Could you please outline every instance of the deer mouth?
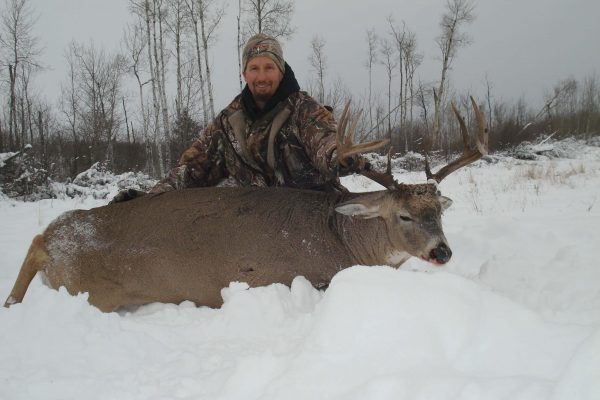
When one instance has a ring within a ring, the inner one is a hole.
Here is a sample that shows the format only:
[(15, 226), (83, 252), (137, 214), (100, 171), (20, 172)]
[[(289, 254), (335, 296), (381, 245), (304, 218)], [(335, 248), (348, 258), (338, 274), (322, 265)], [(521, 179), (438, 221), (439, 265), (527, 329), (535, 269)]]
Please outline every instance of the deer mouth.
[(419, 257), (424, 261), (435, 265), (436, 266), (441, 266), (447, 263), (447, 259), (446, 261), (433, 258), (428, 258), (424, 256)]

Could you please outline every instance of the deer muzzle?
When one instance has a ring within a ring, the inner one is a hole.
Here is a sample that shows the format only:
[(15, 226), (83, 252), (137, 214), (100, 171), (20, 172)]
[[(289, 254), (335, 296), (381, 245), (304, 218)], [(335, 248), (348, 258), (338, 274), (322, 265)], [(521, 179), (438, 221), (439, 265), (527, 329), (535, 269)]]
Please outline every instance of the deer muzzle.
[(452, 255), (452, 252), (448, 245), (444, 243), (440, 243), (435, 248), (430, 251), (429, 257), (429, 261), (433, 263), (441, 265), (447, 263), (450, 259)]

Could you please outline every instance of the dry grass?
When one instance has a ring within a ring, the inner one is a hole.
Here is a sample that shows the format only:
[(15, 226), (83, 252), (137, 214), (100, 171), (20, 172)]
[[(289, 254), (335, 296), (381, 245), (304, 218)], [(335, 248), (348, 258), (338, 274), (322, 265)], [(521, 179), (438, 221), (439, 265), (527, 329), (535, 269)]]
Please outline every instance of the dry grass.
[(530, 181), (545, 182), (555, 184), (567, 185), (571, 186), (570, 182), (573, 177), (585, 176), (595, 172), (589, 171), (585, 164), (581, 162), (577, 163), (572, 163), (567, 167), (563, 166), (560, 169), (555, 163), (541, 164), (531, 164), (516, 171), (516, 178), (520, 180)]

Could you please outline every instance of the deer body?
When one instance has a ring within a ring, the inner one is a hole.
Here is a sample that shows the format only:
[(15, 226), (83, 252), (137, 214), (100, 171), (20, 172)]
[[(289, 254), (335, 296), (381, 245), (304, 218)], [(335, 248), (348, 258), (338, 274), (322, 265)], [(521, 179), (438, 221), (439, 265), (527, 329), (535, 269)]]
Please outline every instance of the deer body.
[[(132, 201), (85, 210), (70, 211), (57, 218), (33, 242), (16, 283), (6, 305), (21, 301), (30, 280), (37, 271), (43, 272), (49, 285), (54, 288), (65, 286), (71, 294), (89, 292), (89, 302), (104, 311), (111, 311), (121, 306), (161, 302), (178, 303), (187, 299), (204, 306), (219, 307), (222, 303), (220, 290), (232, 281), (243, 281), (254, 287), (278, 282), (289, 285), (295, 276), (302, 275), (318, 288), (327, 286), (332, 277), (340, 270), (356, 264), (370, 265), (401, 264), (409, 253), (427, 259), (432, 250), (440, 245), (447, 246), (440, 225), (441, 205), (433, 190), (417, 196), (428, 205), (398, 205), (418, 198), (413, 194), (398, 196), (388, 190), (364, 194), (338, 194), (282, 188), (199, 188), (142, 197)], [(432, 220), (410, 229), (417, 234), (403, 243), (396, 238), (399, 228), (387, 217), (401, 208), (406, 213), (417, 213), (419, 207), (430, 209)]]
[[(133, 201), (112, 204), (87, 211), (67, 212), (51, 223), (43, 234), (34, 238), (5, 306), (21, 302), (33, 277), (41, 270), (52, 288), (65, 286), (71, 294), (89, 292), (89, 302), (104, 311), (111, 311), (121, 306), (161, 302), (178, 303), (188, 299), (200, 305), (219, 307), (222, 303), (220, 291), (232, 281), (243, 281), (254, 287), (278, 282), (289, 285), (295, 276), (302, 275), (318, 288), (325, 287), (339, 270), (357, 264), (398, 266), (412, 255), (439, 265), (450, 260), (451, 252), (441, 227), (441, 212), (451, 204), (451, 200), (439, 195), (436, 184), (455, 170), (473, 162), (487, 152), (488, 134), (483, 115), (471, 97), (478, 125), (475, 148), (471, 148), (465, 122), (453, 105), (453, 109), (459, 122), (465, 148), (461, 156), (433, 174), (426, 161), (426, 175), (431, 183), (405, 185), (394, 181), (389, 160), (386, 174), (366, 169), (362, 174), (384, 186), (385, 190), (368, 193), (330, 193), (284, 188), (201, 188), (144, 196)], [(358, 118), (349, 125), (347, 103), (338, 124), (337, 148), (340, 161), (351, 155), (380, 147), (384, 141), (354, 145), (352, 141)]]

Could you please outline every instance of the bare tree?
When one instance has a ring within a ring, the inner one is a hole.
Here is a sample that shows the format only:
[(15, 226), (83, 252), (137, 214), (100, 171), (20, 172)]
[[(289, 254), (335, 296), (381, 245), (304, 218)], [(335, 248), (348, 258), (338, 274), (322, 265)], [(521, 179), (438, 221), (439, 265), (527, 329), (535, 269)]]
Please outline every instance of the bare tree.
[(408, 29), (407, 30), (406, 37), (402, 51), (403, 51), (405, 63), (404, 62), (405, 72), (405, 90), (404, 88), (405, 98), (403, 104), (405, 108), (404, 114), (405, 118), (404, 123), (406, 123), (406, 119), (409, 118), (409, 122), (413, 124), (413, 116), (414, 98), (415, 94), (414, 85), (415, 74), (417, 69), (421, 64), (423, 60), (423, 54), (417, 51), (417, 45), (416, 34)]
[[(167, 167), (171, 167), (171, 154), (169, 150), (169, 145), (171, 141), (170, 135), (171, 127), (169, 115), (166, 88), (166, 76), (165, 45), (163, 25), (166, 18), (166, 11), (164, 7), (164, 0), (153, 0), (153, 29), (155, 71), (159, 72), (156, 76), (159, 90), (160, 106), (162, 113), (162, 122), (164, 138), (166, 144), (165, 161)], [(155, 31), (158, 24), (158, 33)]]
[(133, 13), (139, 17), (143, 24), (144, 28), (144, 34), (145, 48), (147, 52), (147, 64), (149, 69), (152, 97), (153, 123), (151, 127), (153, 133), (152, 140), (156, 149), (158, 161), (157, 164), (159, 169), (158, 174), (164, 176), (164, 161), (162, 149), (160, 145), (160, 129), (161, 107), (159, 91), (160, 85), (160, 72), (157, 67), (155, 62), (156, 58), (153, 58), (153, 47), (152, 43), (155, 38), (156, 31), (154, 28), (155, 20), (154, 16), (155, 12), (155, 0), (130, 0), (130, 8)]
[[(120, 127), (120, 117), (118, 112), (119, 102), (121, 95), (121, 80), (126, 68), (125, 58), (119, 54), (107, 54), (103, 49), (99, 49), (92, 43), (86, 46), (72, 41), (68, 54), (68, 60), (71, 64), (66, 89), (68, 109), (73, 115), (73, 128), (84, 138), (88, 141), (88, 156), (91, 162), (97, 160), (103, 154), (103, 159), (110, 164), (113, 160), (113, 146)], [(75, 121), (79, 121), (76, 126)]]
[[(584, 78), (582, 85), (582, 89), (580, 97), (580, 106), (583, 120), (579, 125), (579, 129), (589, 135), (594, 126), (597, 129), (596, 134), (600, 131), (600, 83), (597, 74), (593, 73)], [(596, 122), (594, 125), (594, 118)]]
[(291, 25), (291, 19), (294, 9), (294, 4), (293, 0), (246, 0), (246, 4), (245, 11), (247, 15), (244, 26), (243, 33), (244, 42), (250, 37), (258, 33), (264, 33), (277, 38), (289, 38), (294, 33), (294, 29)]
[(473, 13), (474, 9), (474, 5), (473, 0), (448, 0), (446, 6), (447, 10), (442, 16), (440, 23), (441, 33), (436, 40), (441, 52), (441, 59), (442, 63), (440, 80), (437, 89), (434, 93), (433, 144), (440, 143), (441, 109), (447, 83), (447, 78), (448, 72), (459, 48), (466, 46), (471, 42), (470, 37), (465, 33), (461, 31), (462, 26), (473, 21), (475, 17)]
[[(211, 119), (215, 118), (214, 100), (209, 53), (209, 48), (216, 29), (219, 25), (225, 13), (225, 5), (217, 6), (214, 0), (186, 0), (195, 31), (195, 36), (196, 40), (201, 40), (204, 64), (204, 70), (206, 78), (206, 84), (209, 102), (209, 107), (208, 111)], [(198, 65), (203, 65), (200, 61)], [(200, 46), (198, 45), (198, 51)]]
[(78, 89), (77, 91), (76, 61), (73, 46), (69, 46), (64, 55), (67, 62), (68, 74), (67, 80), (61, 84), (61, 93), (59, 101), (59, 108), (68, 123), (68, 129), (71, 135), (73, 148), (72, 157), (70, 165), (70, 175), (74, 176), (79, 172), (78, 163), (79, 162), (78, 135), (77, 128), (78, 124), (79, 106)]
[(324, 76), (327, 69), (326, 58), (324, 50), (325, 44), (325, 39), (317, 35), (315, 35), (311, 41), (311, 46), (312, 52), (309, 58), (309, 61), (313, 69), (317, 75), (318, 84), (319, 88), (318, 93), (318, 101), (323, 105), (325, 101), (325, 95)]
[[(17, 105), (18, 101), (16, 93), (19, 80), (20, 71), (26, 70), (32, 73), (42, 67), (37, 59), (41, 53), (41, 49), (38, 38), (34, 35), (33, 30), (37, 19), (28, 0), (6, 0), (6, 8), (2, 15), (0, 23), (0, 48), (2, 52), (2, 67), (8, 69), (9, 75), (9, 149), (14, 150), (18, 147), (17, 142), (19, 135), (17, 131)], [(21, 136), (24, 135), (25, 126), (21, 126)], [(25, 145), (20, 140), (20, 146)]]
[(199, 30), (199, 22), (198, 18), (197, 5), (194, 0), (186, 0), (189, 12), (189, 16), (191, 20), (193, 28), (194, 39), (198, 72), (198, 76), (200, 87), (202, 103), (202, 113), (204, 126), (208, 126), (208, 107), (206, 101), (206, 86), (201, 53), (201, 42)]
[(414, 77), (416, 70), (421, 64), (423, 57), (417, 50), (416, 34), (407, 27), (403, 20), (401, 25), (396, 25), (392, 16), (388, 18), (388, 23), (390, 27), (390, 33), (393, 40), (398, 58), (397, 66), (399, 71), (399, 98), (400, 120), (400, 128), (405, 137), (404, 148), (405, 152), (409, 150), (410, 136), (410, 129), (406, 126), (408, 121), (413, 122), (414, 94)]
[(238, 74), (240, 90), (241, 92), (243, 88), (242, 75), (242, 59), (241, 55), (242, 47), (242, 32), (241, 28), (242, 8), (242, 0), (238, 0), (238, 13), (236, 18), (237, 24), (237, 45), (238, 67)]
[(490, 131), (493, 131), (493, 112), (494, 110), (492, 106), (492, 84), (489, 79), (489, 77), (486, 73), (485, 77), (486, 91), (487, 115), (488, 113), (488, 127)]
[(175, 48), (176, 78), (175, 116), (178, 120), (181, 116), (183, 99), (182, 98), (182, 61), (182, 54), (183, 38), (185, 30), (185, 23), (186, 19), (184, 18), (187, 7), (185, 4), (185, 0), (167, 0), (167, 6), (168, 12), (166, 22), (173, 39), (173, 43)]
[(428, 90), (423, 82), (419, 81), (418, 87), (416, 92), (416, 96), (419, 106), (421, 109), (421, 117), (425, 126), (425, 131), (428, 132), (429, 130), (429, 122), (428, 109), (427, 105), (428, 103), (427, 99), (430, 98), (432, 90)]
[(145, 158), (146, 162), (145, 169), (147, 173), (156, 175), (153, 170), (153, 148), (151, 144), (151, 139), (149, 135), (150, 116), (150, 112), (145, 104), (144, 88), (147, 84), (152, 82), (152, 76), (146, 76), (150, 74), (144, 69), (148, 68), (148, 60), (143, 56), (143, 52), (146, 50), (147, 44), (145, 40), (143, 21), (137, 21), (128, 26), (124, 35), (124, 43), (129, 62), (129, 70), (135, 76), (138, 89), (138, 94), (140, 106), (139, 116), (141, 120), (142, 132), (142, 136), (144, 140), (146, 157)]
[(378, 39), (377, 35), (373, 29), (371, 30), (367, 30), (367, 46), (368, 44), (367, 59), (365, 65), (367, 68), (369, 77), (368, 100), (368, 108), (369, 122), (370, 126), (374, 126), (373, 115), (373, 107), (372, 84), (372, 79), (373, 65), (378, 62), (377, 52), (378, 50), (377, 42), (378, 44)]
[(388, 103), (387, 112), (388, 127), (387, 132), (391, 144), (392, 142), (392, 124), (391, 119), (392, 109), (391, 105), (392, 93), (392, 83), (393, 73), (397, 65), (397, 61), (393, 44), (387, 39), (382, 39), (380, 45), (380, 52), (381, 58), (380, 63), (384, 66), (387, 76), (387, 105)]
[(406, 107), (405, 100), (406, 102), (405, 72), (406, 73), (405, 69), (404, 51), (407, 33), (406, 30), (406, 25), (404, 21), (402, 21), (402, 26), (396, 26), (393, 18), (390, 14), (388, 18), (388, 23), (390, 27), (390, 33), (396, 47), (396, 53), (398, 57), (397, 64), (399, 71), (399, 100), (398, 104), (400, 105), (400, 124), (403, 125), (405, 121)]

